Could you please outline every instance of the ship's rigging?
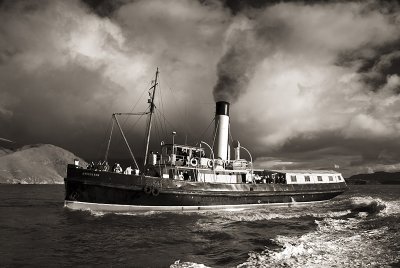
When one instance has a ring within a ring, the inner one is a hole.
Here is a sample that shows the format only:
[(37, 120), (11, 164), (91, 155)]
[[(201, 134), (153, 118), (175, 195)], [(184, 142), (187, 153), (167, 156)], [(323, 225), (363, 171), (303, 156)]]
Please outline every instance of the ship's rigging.
[[(168, 139), (169, 133), (173, 133), (174, 137), (176, 134), (176, 127), (167, 118), (165, 114), (163, 96), (160, 86), (159, 74), (160, 74), (159, 68), (156, 69), (155, 78), (151, 82), (150, 88), (144, 90), (132, 108), (130, 112), (125, 112), (113, 113), (111, 119), (111, 126), (109, 129), (109, 134), (106, 141), (106, 148), (104, 158), (104, 163), (108, 162), (110, 154), (110, 149), (115, 125), (117, 125), (121, 137), (127, 148), (131, 159), (136, 169), (141, 170), (141, 166), (135, 156), (133, 146), (128, 141), (129, 131), (134, 128), (145, 115), (147, 115), (147, 119), (145, 131), (145, 144), (143, 161), (144, 160), (143, 166), (148, 165), (149, 149), (151, 142), (151, 136), (154, 134), (159, 141), (164, 141)], [(133, 113), (139, 102), (143, 97), (146, 90), (148, 94), (148, 103), (149, 105), (145, 112)], [(215, 118), (212, 119), (201, 135), (195, 139), (201, 141), (210, 130), (211, 126), (215, 122)], [(185, 143), (187, 146), (187, 139), (190, 129), (186, 123), (183, 127), (185, 139)], [(138, 116), (137, 120), (126, 130), (128, 123), (128, 118), (132, 116)], [(212, 136), (211, 151), (214, 149), (215, 139), (216, 132)], [(171, 88), (169, 87), (171, 97), (172, 97), (176, 104), (178, 103)], [(119, 117), (125, 116), (125, 117), (121, 124)], [(156, 93), (158, 96), (158, 103), (156, 106)], [(178, 120), (181, 122), (185, 122), (187, 120)], [(232, 141), (232, 137), (230, 133), (230, 141)], [(195, 144), (201, 146), (201, 142)], [(181, 112), (177, 114), (186, 114)], [(175, 105), (175, 107), (179, 107), (179, 105)], [(166, 129), (172, 130), (170, 132)]]

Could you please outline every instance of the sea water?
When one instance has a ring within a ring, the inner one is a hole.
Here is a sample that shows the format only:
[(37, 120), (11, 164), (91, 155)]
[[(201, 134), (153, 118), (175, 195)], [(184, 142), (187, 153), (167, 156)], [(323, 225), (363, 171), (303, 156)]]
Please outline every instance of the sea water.
[(327, 202), (303, 206), (297, 205), (240, 211), (182, 213), (131, 213), (127, 214), (97, 213), (89, 211), (72, 211), (63, 207), (64, 191), (63, 185), (0, 185), (0, 267), (24, 266), (45, 267), (97, 266), (114, 267), (365, 267), (400, 266), (400, 186), (389, 185), (353, 186), (345, 193)]

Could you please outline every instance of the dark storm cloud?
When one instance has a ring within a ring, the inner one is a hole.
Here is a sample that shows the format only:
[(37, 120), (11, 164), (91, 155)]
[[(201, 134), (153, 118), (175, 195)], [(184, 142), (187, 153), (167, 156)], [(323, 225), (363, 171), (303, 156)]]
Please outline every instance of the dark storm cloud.
[[(63, 147), (81, 151), (82, 142), (89, 144), (96, 139), (95, 132), (101, 129), (100, 116), (103, 112), (111, 113), (114, 101), (124, 90), (105, 75), (107, 71), (105, 66), (100, 62), (91, 60), (90, 54), (77, 53), (81, 49), (86, 49), (75, 42), (77, 38), (85, 38), (79, 34), (85, 35), (89, 40), (97, 35), (106, 35), (110, 44), (108, 50), (117, 49), (113, 44), (118, 37), (110, 23), (106, 21), (98, 21), (75, 1), (75, 5), (65, 2), (42, 1), (33, 3), (19, 0), (15, 5), (9, 5), (2, 9), (1, 14), (2, 22), (0, 26), (1, 39), (0, 44), (1, 57), (0, 72), (1, 87), (0, 116), (3, 134), (20, 143), (48, 142), (57, 144)], [(82, 132), (86, 132), (85, 137), (81, 136)], [(86, 31), (92, 31), (86, 35)]]
[[(209, 100), (213, 98), (204, 88), (210, 88), (214, 82), (206, 83), (200, 81), (215, 74), (213, 67), (217, 58), (220, 32), (224, 31), (224, 11), (218, 11), (218, 4), (204, 6), (199, 3), (188, 1), (165, 2), (145, 1), (130, 1), (114, 3), (104, 2), (98, 5), (76, 1), (19, 1), (2, 3), (0, 14), (1, 21), (0, 30), (0, 137), (17, 141), (18, 144), (35, 143), (54, 143), (87, 158), (98, 157), (97, 151), (104, 137), (103, 133), (109, 122), (111, 113), (129, 111), (148, 88), (157, 66), (161, 68), (160, 86), (167, 91), (171, 85), (178, 88), (173, 96), (184, 104), (193, 92), (199, 92), (198, 100), (207, 95)], [(131, 139), (144, 133), (144, 119), (129, 132), (131, 142), (139, 155), (142, 150), (142, 139)], [(138, 104), (137, 111), (143, 111), (147, 108), (146, 97)], [(173, 116), (177, 113), (166, 107), (163, 112)], [(184, 132), (179, 125), (176, 129), (184, 138)], [(171, 94), (164, 93), (164, 100), (170, 100)], [(199, 111), (197, 102), (190, 107)], [(181, 80), (182, 75), (192, 80)], [(202, 117), (205, 113), (197, 114), (197, 117)], [(155, 14), (150, 20), (149, 13)], [(209, 39), (204, 43), (199, 41)]]
[[(161, 69), (159, 98), (157, 105), (168, 119), (168, 130), (157, 130), (166, 133), (177, 130), (179, 142), (184, 142), (187, 133), (190, 142), (202, 135), (212, 119), (214, 107), (213, 90), (215, 98), (234, 102), (231, 108), (232, 136), (252, 151), (258, 165), (291, 168), (329, 168), (336, 164), (348, 174), (366, 171), (400, 169), (399, 143), (396, 139), (400, 130), (399, 69), (399, 51), (400, 9), (396, 2), (367, 1), (363, 2), (331, 1), (296, 2), (244, 1), (78, 1), (2, 1), (0, 12), (0, 137), (23, 143), (47, 142), (62, 146), (86, 158), (96, 157), (112, 112), (128, 111), (139, 100), (138, 111), (147, 109), (146, 99), (137, 100), (148, 87), (157, 66)], [(132, 137), (143, 137), (144, 121), (131, 128), (128, 137), (141, 154), (142, 139)]]
[[(344, 166), (350, 166), (347, 174), (384, 168), (384, 160), (388, 163), (387, 169), (391, 170), (399, 166), (392, 163), (396, 161), (396, 153), (391, 153), (390, 144), (396, 149), (398, 143), (395, 138), (399, 130), (399, 101), (397, 94), (399, 83), (399, 70), (396, 66), (397, 48), (394, 44), (399, 43), (399, 9), (397, 4), (370, 2), (365, 3), (353, 2), (334, 2), (305, 5), (297, 3), (284, 3), (270, 6), (265, 9), (251, 12), (257, 42), (266, 41), (270, 48), (269, 53), (258, 53), (257, 66), (246, 88), (240, 90), (242, 96), (234, 107), (242, 112), (233, 119), (241, 131), (237, 138), (247, 141), (254, 150), (259, 166), (266, 165), (270, 162), (273, 166), (290, 168), (303, 167), (325, 168), (339, 162), (344, 171)], [(284, 30), (269, 39), (260, 39), (260, 33), (269, 31), (268, 24)], [(332, 148), (343, 153), (330, 155), (325, 148)], [(310, 147), (297, 147), (293, 144), (303, 144), (305, 139)], [(314, 159), (306, 163), (307, 155), (313, 155), (318, 161)], [(375, 83), (368, 82), (366, 77), (372, 78)], [(334, 134), (323, 138), (325, 132)], [(370, 64), (369, 68), (361, 68), (366, 63)], [(258, 137), (254, 140), (250, 140), (245, 137)], [(289, 156), (298, 150), (295, 157)], [(275, 161), (280, 158), (288, 161)]]
[(82, 0), (82, 2), (86, 4), (91, 10), (101, 17), (108, 17), (112, 16), (112, 14), (122, 6), (127, 3), (132, 1), (124, 0), (112, 0), (114, 1), (106, 0)]

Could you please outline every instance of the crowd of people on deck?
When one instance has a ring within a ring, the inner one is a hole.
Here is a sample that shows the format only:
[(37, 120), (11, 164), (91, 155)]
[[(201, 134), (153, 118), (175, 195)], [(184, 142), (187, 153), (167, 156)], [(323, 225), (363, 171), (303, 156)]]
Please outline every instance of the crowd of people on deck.
[[(123, 169), (119, 163), (115, 163), (110, 170), (110, 166), (107, 161), (99, 161), (95, 164), (92, 160), (92, 162), (88, 164), (87, 169), (99, 171), (109, 171), (111, 170), (113, 172), (122, 174), (131, 175), (133, 170), (129, 165), (124, 171)], [(138, 172), (135, 169), (135, 171), (136, 176)]]
[(286, 184), (285, 174), (275, 173), (271, 173), (273, 174), (257, 174), (253, 177), (255, 177), (255, 183), (260, 184)]

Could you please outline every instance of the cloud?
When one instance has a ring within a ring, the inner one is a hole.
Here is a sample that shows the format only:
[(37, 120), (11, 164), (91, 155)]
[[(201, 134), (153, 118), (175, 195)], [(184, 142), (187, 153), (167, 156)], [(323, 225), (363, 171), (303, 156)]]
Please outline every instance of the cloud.
[[(186, 104), (186, 109), (200, 110), (197, 102), (191, 105), (190, 100), (194, 95), (212, 105), (212, 97), (209, 90), (212, 86), (216, 62), (221, 48), (219, 37), (226, 27), (224, 9), (217, 4), (202, 4), (190, 1), (176, 1), (167, 4), (163, 1), (137, 1), (124, 4), (108, 17), (99, 17), (80, 1), (44, 1), (33, 3), (26, 1), (19, 1), (14, 4), (4, 5), (1, 10), (2, 23), (0, 27), (0, 78), (2, 85), (0, 108), (1, 124), (4, 136), (17, 140), (21, 143), (44, 142), (51, 142), (89, 157), (94, 157), (95, 152), (89, 148), (101, 142), (103, 132), (112, 112), (129, 111), (132, 107), (149, 87), (157, 66), (161, 69), (162, 78), (159, 82), (164, 91), (165, 101), (170, 101), (173, 96), (169, 92), (172, 84), (176, 89), (175, 100)], [(131, 135), (144, 133), (144, 119), (132, 133)], [(181, 113), (165, 107), (164, 112), (176, 117)], [(145, 97), (136, 108), (143, 111), (147, 108)], [(141, 138), (131, 142), (142, 151)], [(182, 134), (192, 128), (186, 126), (184, 130), (179, 126)], [(201, 112), (197, 117), (203, 117), (205, 113)]]
[[(96, 157), (112, 112), (130, 111), (137, 102), (136, 111), (143, 111), (147, 108), (146, 97), (157, 66), (161, 70), (157, 106), (165, 116), (155, 120), (154, 136), (161, 139), (169, 139), (171, 130), (177, 130), (177, 141), (193, 143), (203, 135), (211, 139), (212, 129), (207, 130), (214, 113), (214, 97), (231, 101), (231, 135), (252, 152), (259, 165), (270, 161), (269, 166), (292, 168), (329, 168), (337, 164), (348, 174), (368, 168), (398, 167), (400, 143), (396, 140), (400, 127), (399, 89), (400, 83), (400, 52), (399, 48), (400, 9), (397, 3), (372, 1), (360, 2), (316, 2), (312, 4), (285, 2), (231, 10), (218, 1), (124, 1), (95, 7), (75, 0), (71, 1), (18, 1), (0, 5), (0, 136), (23, 143), (48, 142), (61, 146), (87, 158)], [(125, 125), (129, 139), (140, 155), (143, 145), (141, 137), (144, 131), (144, 119), (134, 126), (135, 119)]]
[[(123, 82), (112, 79), (112, 74), (122, 53), (123, 38), (116, 25), (106, 19), (100, 19), (89, 12), (78, 2), (44, 1), (35, 3), (20, 1), (15, 5), (1, 11), (2, 23), (0, 27), (1, 37), (0, 54), (3, 55), (0, 67), (3, 94), (10, 97), (1, 104), (2, 110), (10, 111), (9, 116), (1, 122), (2, 128), (9, 137), (21, 143), (42, 142), (51, 142), (75, 149), (81, 145), (81, 132), (87, 131), (89, 136), (94, 134), (94, 130), (98, 130), (98, 125), (101, 120), (102, 111), (111, 112), (110, 107), (115, 106), (114, 96), (119, 96), (123, 91)], [(78, 141), (73, 145), (78, 136)]]
[[(237, 136), (241, 140), (246, 140), (260, 160), (265, 155), (279, 155), (286, 158), (294, 148), (285, 145), (297, 146), (291, 141), (303, 142), (304, 138), (316, 142), (323, 133), (333, 133), (332, 138), (319, 146), (323, 148), (339, 142), (344, 144), (338, 148), (344, 151), (349, 143), (353, 143), (353, 158), (367, 159), (371, 153), (367, 147), (374, 149), (376, 155), (391, 144), (397, 148), (399, 143), (393, 140), (399, 132), (398, 74), (386, 75), (385, 71), (389, 70), (397, 56), (396, 48), (382, 56), (381, 52), (399, 41), (398, 35), (399, 27), (399, 8), (395, 5), (390, 13), (381, 11), (375, 2), (360, 3), (359, 2), (306, 5), (295, 3), (285, 3), (274, 5), (252, 14), (255, 34), (261, 39), (275, 28), (280, 29), (275, 37), (262, 40), (269, 42), (268, 52), (258, 53), (257, 66), (245, 92), (232, 109), (239, 111), (233, 119)], [(326, 153), (313, 151), (317, 157), (324, 157), (326, 161), (313, 161), (316, 167), (325, 167), (329, 161), (336, 162), (344, 155), (338, 155), (330, 159)], [(366, 74), (385, 78), (378, 88), (365, 79)], [(360, 71), (360, 66), (372, 58), (380, 59), (366, 72)], [(354, 55), (345, 60), (342, 55)], [(303, 155), (311, 149), (303, 148)], [(305, 156), (297, 155), (299, 161)], [(256, 137), (252, 141), (245, 137)], [(349, 166), (350, 162), (340, 166)], [(390, 70), (398, 73), (399, 69)], [(292, 167), (302, 166), (293, 164)]]

